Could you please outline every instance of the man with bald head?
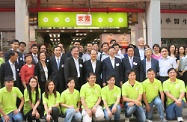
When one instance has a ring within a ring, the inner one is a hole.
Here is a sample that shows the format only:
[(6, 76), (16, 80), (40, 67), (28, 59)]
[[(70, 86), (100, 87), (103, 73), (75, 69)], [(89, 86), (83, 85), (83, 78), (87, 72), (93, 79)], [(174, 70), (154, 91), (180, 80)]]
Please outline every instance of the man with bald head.
[(84, 76), (85, 81), (89, 73), (95, 73), (96, 75), (96, 83), (102, 87), (101, 73), (102, 71), (102, 65), (101, 61), (97, 60), (97, 56), (98, 52), (95, 50), (91, 50), (90, 53), (90, 60), (88, 60), (84, 62), (84, 67), (83, 65), (84, 69), (85, 77)]
[(145, 44), (145, 41), (143, 37), (139, 37), (141, 38), (138, 38), (137, 42), (137, 46), (134, 50), (134, 55), (138, 57), (140, 57), (140, 58), (142, 61), (145, 57), (144, 53), (145, 51), (145, 46), (144, 48)]

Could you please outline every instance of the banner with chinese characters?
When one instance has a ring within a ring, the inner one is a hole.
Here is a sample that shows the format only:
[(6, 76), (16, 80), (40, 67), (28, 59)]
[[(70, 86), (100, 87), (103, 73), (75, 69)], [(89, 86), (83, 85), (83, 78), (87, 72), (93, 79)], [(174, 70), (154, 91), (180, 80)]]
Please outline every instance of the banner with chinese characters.
[(128, 20), (127, 13), (117, 12), (114, 13), (98, 12), (85, 13), (81, 12), (39, 12), (38, 15), (38, 27), (78, 27), (87, 28), (91, 27), (106, 28), (123, 28), (128, 27)]

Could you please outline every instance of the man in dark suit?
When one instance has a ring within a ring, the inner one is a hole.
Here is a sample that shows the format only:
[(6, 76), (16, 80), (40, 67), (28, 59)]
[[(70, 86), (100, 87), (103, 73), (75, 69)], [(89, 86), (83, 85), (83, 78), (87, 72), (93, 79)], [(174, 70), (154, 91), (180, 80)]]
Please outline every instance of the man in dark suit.
[(145, 53), (144, 54), (145, 51), (145, 47), (144, 42), (145, 42), (144, 38), (140, 37), (137, 42), (137, 46), (134, 50), (134, 56), (135, 56), (139, 57), (142, 61), (145, 57), (145, 54), (144, 56)]
[[(80, 41), (77, 40), (73, 42), (73, 46), (78, 47), (79, 50), (80, 45)], [(72, 55), (71, 51), (69, 51), (66, 53), (66, 57), (71, 57)], [(83, 53), (79, 51), (79, 55), (77, 56), (82, 57)]]
[(32, 46), (31, 44), (31, 48), (32, 60), (32, 64), (34, 64), (35, 65), (38, 61), (39, 60), (38, 57), (38, 48), (37, 44), (33, 44)]
[(101, 72), (102, 74), (102, 63), (98, 60), (97, 59), (97, 51), (95, 50), (91, 50), (90, 54), (90, 58), (92, 59), (89, 60), (84, 62), (84, 67), (83, 65), (84, 69), (84, 80), (86, 81), (89, 74), (90, 73), (95, 73), (96, 75), (96, 83), (102, 87)]
[(55, 46), (53, 52), (54, 50), (54, 54), (50, 60), (49, 64), (50, 76), (52, 81), (54, 81), (57, 91), (61, 92), (60, 93), (64, 91), (66, 88), (66, 83), (64, 77), (64, 67), (65, 57), (66, 59), (65, 54), (62, 54), (62, 50), (61, 47), (57, 46)]
[(83, 61), (80, 57), (79, 59), (79, 51), (78, 47), (74, 46), (71, 49), (71, 54), (73, 55), (65, 60), (64, 69), (65, 80), (67, 83), (68, 78), (72, 77), (73, 78), (75, 79), (75, 84), (76, 82), (75, 88), (78, 90), (80, 90), (81, 86), (86, 82), (83, 82)]
[(0, 76), (1, 86), (4, 86), (4, 78), (8, 76), (10, 76), (14, 78), (14, 85), (19, 88), (20, 88), (21, 84), (20, 83), (20, 75), (19, 77), (20, 68), (18, 64), (17, 63), (18, 53), (14, 51), (10, 51), (12, 52), (9, 52), (9, 57), (10, 57), (8, 61), (1, 65), (0, 72)]
[(121, 87), (122, 83), (122, 72), (121, 65), (121, 61), (120, 59), (115, 57), (115, 51), (114, 47), (110, 47), (109, 50), (109, 57), (103, 60), (102, 73), (103, 86), (106, 86), (107, 78), (110, 75), (114, 75), (115, 77), (115, 85), (119, 87)]
[(156, 77), (159, 71), (159, 65), (158, 60), (157, 60), (153, 58), (151, 58), (152, 52), (153, 51), (149, 48), (148, 48), (146, 49), (145, 50), (145, 54), (146, 58), (142, 60), (143, 67), (144, 73), (145, 78), (143, 79), (147, 78), (147, 70), (150, 68), (152, 68), (154, 71), (156, 75)]
[(17, 63), (20, 69), (24, 64), (24, 61), (22, 60), (24, 60), (22, 55), (19, 51), (18, 53), (19, 43), (19, 41), (15, 39), (11, 41), (11, 49), (7, 52), (4, 54), (5, 60), (6, 63), (9, 59), (9, 53), (15, 51), (13, 52), (17, 52), (18, 56), (17, 61)]
[(134, 55), (134, 47), (132, 46), (128, 46), (126, 50), (126, 51), (128, 55), (128, 57), (126, 57), (123, 59), (122, 60), (122, 66), (123, 76), (123, 80), (125, 83), (128, 79), (128, 77), (127, 72), (131, 70), (134, 70), (136, 73), (136, 80), (140, 82), (142, 82), (144, 79), (143, 66), (141, 61), (139, 57), (135, 56)]

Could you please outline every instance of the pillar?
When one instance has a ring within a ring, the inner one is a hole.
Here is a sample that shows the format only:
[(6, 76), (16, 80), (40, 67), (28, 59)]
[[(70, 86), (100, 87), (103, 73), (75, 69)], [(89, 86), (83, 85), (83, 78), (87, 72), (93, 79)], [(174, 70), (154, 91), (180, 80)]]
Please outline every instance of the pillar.
[(149, 42), (147, 43), (151, 48), (153, 44), (158, 43), (156, 44), (161, 44), (161, 27), (160, 20), (161, 22), (160, 17), (161, 19), (160, 15), (161, 17), (160, 10), (160, 0), (150, 0), (150, 2), (147, 2), (146, 5), (146, 12), (147, 28), (147, 38), (146, 42)]
[(28, 9), (27, 0), (15, 0), (15, 38), (26, 43), (27, 47), (26, 46), (26, 51), (28, 51), (29, 39), (29, 18)]

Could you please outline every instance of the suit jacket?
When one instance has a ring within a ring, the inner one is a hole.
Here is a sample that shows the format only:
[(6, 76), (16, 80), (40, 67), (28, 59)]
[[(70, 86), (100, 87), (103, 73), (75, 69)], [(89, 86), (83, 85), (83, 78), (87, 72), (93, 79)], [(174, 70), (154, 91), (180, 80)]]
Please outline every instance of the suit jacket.
[(123, 59), (122, 60), (123, 76), (123, 80), (125, 83), (128, 79), (128, 77), (127, 72), (133, 69), (136, 73), (136, 80), (140, 82), (142, 82), (144, 79), (144, 75), (143, 66), (141, 61), (139, 57), (135, 56), (133, 58), (133, 65), (132, 69), (129, 61), (129, 57), (126, 57)]
[[(38, 77), (38, 81), (39, 83), (42, 82), (46, 82), (48, 79), (46, 78), (44, 70), (42, 65), (40, 61), (37, 61), (39, 62), (35, 64), (34, 75)], [(49, 79), (49, 66), (46, 62), (46, 64), (48, 71), (48, 77)]]
[[(134, 56), (136, 56), (140, 58), (140, 55), (138, 47), (137, 46), (134, 50)], [(146, 58), (144, 55), (144, 60)], [(144, 49), (145, 51), (145, 48)]]
[(53, 55), (50, 60), (49, 63), (50, 77), (53, 82), (54, 80), (55, 85), (57, 89), (60, 93), (64, 91), (66, 88), (66, 84), (64, 76), (64, 63), (66, 58), (65, 54), (62, 54), (60, 61), (60, 63), (59, 67), (58, 67), (55, 56)]
[(84, 69), (84, 80), (87, 81), (88, 74), (91, 73), (95, 73), (96, 75), (96, 83), (100, 85), (101, 87), (102, 85), (101, 75), (102, 71), (102, 63), (98, 60), (96, 60), (96, 67), (95, 72), (94, 72), (91, 62), (91, 60), (86, 61), (84, 63), (84, 67), (83, 65)]
[(70, 58), (66, 58), (64, 65), (64, 73), (66, 83), (68, 79), (69, 78), (71, 77), (75, 79), (76, 84), (75, 88), (79, 90), (80, 88), (85, 82), (83, 82), (83, 61), (80, 57), (78, 60), (79, 64), (80, 78), (77, 77), (77, 72), (75, 63), (73, 57), (68, 57)]
[[(12, 76), (13, 78), (13, 74), (9, 61), (5, 62), (5, 63), (1, 65), (0, 70), (0, 74), (1, 86), (4, 86), (4, 78), (8, 76)], [(17, 63), (16, 61), (15, 63), (16, 77), (16, 82), (15, 80), (14, 86), (18, 87), (19, 89), (20, 87), (21, 83), (20, 85), (21, 81), (20, 83), (20, 77), (19, 72), (20, 74), (20, 68), (18, 64)]]
[[(18, 61), (17, 59), (18, 62), (17, 63), (19, 67), (20, 70), (21, 68), (24, 64), (22, 53), (21, 53), (17, 51), (16, 51), (18, 54)], [(13, 51), (14, 50), (10, 50), (4, 54), (5, 60), (6, 63), (9, 59), (9, 53)]]
[[(154, 71), (156, 75), (157, 75), (157, 74), (159, 71), (159, 65), (158, 60), (157, 60), (153, 58), (151, 58), (151, 67)], [(147, 73), (146, 68), (146, 58), (142, 60), (143, 68), (144, 72), (144, 76), (146, 76), (146, 71)], [(144, 79), (145, 79), (145, 78), (144, 77)]]
[(103, 60), (102, 75), (103, 83), (106, 83), (107, 81), (107, 76), (112, 75), (116, 76), (115, 77), (115, 85), (119, 86), (117, 87), (122, 87), (120, 86), (120, 82), (122, 81), (122, 74), (121, 63), (121, 59), (115, 57), (114, 68), (113, 67), (109, 56), (108, 58), (107, 58)]

